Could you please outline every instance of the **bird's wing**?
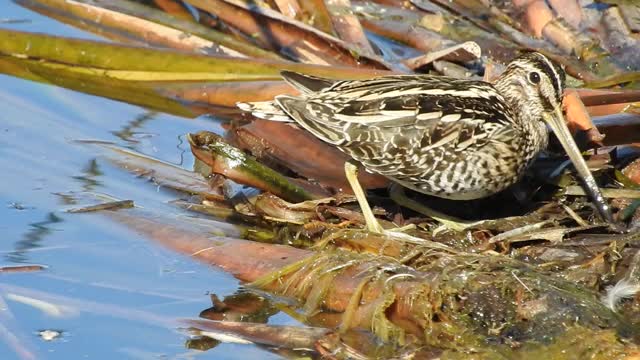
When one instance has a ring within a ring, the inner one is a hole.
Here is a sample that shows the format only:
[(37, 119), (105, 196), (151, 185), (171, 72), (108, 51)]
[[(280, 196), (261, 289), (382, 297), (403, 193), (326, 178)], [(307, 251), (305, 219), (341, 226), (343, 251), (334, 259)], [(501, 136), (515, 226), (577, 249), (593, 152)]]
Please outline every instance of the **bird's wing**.
[(484, 124), (506, 125), (510, 120), (510, 115), (503, 98), (492, 85), (484, 82), (429, 76), (389, 76), (360, 81), (339, 81), (317, 93), (311, 94), (303, 98), (288, 96), (277, 96), (276, 101), (285, 112), (304, 128), (325, 142), (339, 146), (346, 146), (361, 143), (382, 147), (394, 137), (399, 142), (409, 139), (441, 145), (445, 142), (453, 141), (459, 143), (467, 142), (469, 134), (477, 135)]
[(285, 70), (281, 72), (281, 75), (286, 82), (290, 85), (298, 90), (304, 94), (308, 94), (318, 92), (330, 87), (338, 81), (329, 79), (322, 78)]

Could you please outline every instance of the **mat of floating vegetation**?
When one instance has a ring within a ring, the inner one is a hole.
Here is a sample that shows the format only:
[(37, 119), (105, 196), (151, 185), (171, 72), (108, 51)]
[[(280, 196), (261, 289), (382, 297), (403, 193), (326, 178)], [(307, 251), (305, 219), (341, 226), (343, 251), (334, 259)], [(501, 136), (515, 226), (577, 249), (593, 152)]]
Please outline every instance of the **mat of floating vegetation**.
[[(633, 358), (638, 354), (637, 342), (638, 330), (634, 317), (627, 315), (628, 308), (618, 312), (612, 310), (593, 287), (571, 277), (583, 274), (589, 262), (598, 263), (599, 254), (583, 265), (560, 269), (552, 263), (532, 264), (493, 252), (479, 254), (455, 249), (426, 239), (421, 244), (407, 243), (403, 237), (377, 235), (358, 230), (330, 230), (308, 250), (211, 235), (204, 227), (185, 230), (184, 225), (174, 225), (156, 215), (148, 216), (137, 210), (122, 210), (108, 215), (173, 249), (188, 254), (201, 261), (219, 266), (247, 283), (246, 288), (289, 310), (290, 314), (315, 329), (297, 339), (312, 348), (324, 343), (333, 335), (342, 339), (331, 343), (334, 349), (348, 347), (352, 353), (364, 357), (390, 357), (414, 355), (423, 358), (531, 358), (544, 355), (559, 359), (592, 358), (596, 359)], [(264, 344), (272, 344), (275, 335), (285, 330), (278, 328), (260, 328), (262, 335), (256, 334), (255, 324), (228, 324), (198, 322), (191, 325), (203, 329), (213, 328)], [(630, 261), (623, 248), (638, 241), (638, 233), (609, 239), (608, 244), (618, 244), (618, 249), (606, 247)], [(353, 331), (371, 333), (367, 341), (348, 342)], [(638, 264), (631, 264), (629, 270), (636, 273)]]

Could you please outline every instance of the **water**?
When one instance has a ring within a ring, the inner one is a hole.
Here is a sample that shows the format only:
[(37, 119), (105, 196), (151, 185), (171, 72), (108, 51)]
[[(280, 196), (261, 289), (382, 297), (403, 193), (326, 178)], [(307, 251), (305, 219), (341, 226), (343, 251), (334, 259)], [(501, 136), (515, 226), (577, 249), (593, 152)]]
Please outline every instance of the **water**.
[[(221, 128), (211, 119), (185, 119), (77, 92), (0, 75), (0, 248), (0, 265), (40, 264), (48, 266), (47, 271), (0, 275), (0, 359), (20, 358), (1, 334), (7, 330), (18, 337), (19, 346), (39, 359), (104, 359), (213, 358), (217, 359), (276, 358), (273, 354), (256, 347), (244, 345), (222, 344), (204, 353), (185, 348), (186, 335), (167, 321), (182, 317), (196, 317), (200, 311), (211, 306), (209, 292), (222, 296), (234, 293), (240, 284), (229, 275), (169, 251), (97, 214), (71, 214), (63, 212), (71, 206), (58, 193), (91, 191), (134, 200), (137, 205), (149, 208), (166, 208), (174, 214), (181, 211), (164, 204), (176, 196), (99, 159), (85, 146), (72, 142), (78, 139), (108, 140), (189, 169), (194, 162), (182, 135), (188, 132), (207, 129), (219, 132)], [(96, 37), (24, 9), (9, 1), (1, 1), (0, 27), (83, 38)], [(61, 314), (54, 316), (25, 303), (20, 296), (34, 298), (65, 306)], [(54, 341), (43, 341), (37, 332), (44, 329), (62, 330), (62, 335)], [(275, 322), (290, 323), (291, 319), (278, 315)], [(7, 22), (7, 18), (29, 22)]]

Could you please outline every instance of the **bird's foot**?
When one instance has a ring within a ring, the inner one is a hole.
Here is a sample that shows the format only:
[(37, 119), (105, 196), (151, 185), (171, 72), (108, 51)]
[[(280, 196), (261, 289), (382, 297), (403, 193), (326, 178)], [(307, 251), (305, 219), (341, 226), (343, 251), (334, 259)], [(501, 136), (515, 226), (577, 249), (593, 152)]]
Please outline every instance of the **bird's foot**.
[(407, 208), (429, 217), (441, 223), (446, 228), (457, 231), (463, 231), (470, 227), (477, 225), (479, 223), (460, 219), (440, 212), (431, 208), (412, 199), (407, 196), (402, 186), (398, 184), (392, 184), (390, 188), (390, 198), (399, 205)]
[(406, 234), (405, 231), (415, 228), (414, 224), (392, 229), (384, 229), (375, 217), (369, 205), (364, 192), (357, 178), (358, 167), (352, 163), (346, 161), (345, 166), (345, 174), (348, 181), (361, 208), (366, 224), (366, 229), (370, 232), (378, 234), (410, 243), (417, 244), (425, 246), (429, 246), (435, 249), (450, 251), (451, 249), (445, 245), (433, 242), (432, 241)]

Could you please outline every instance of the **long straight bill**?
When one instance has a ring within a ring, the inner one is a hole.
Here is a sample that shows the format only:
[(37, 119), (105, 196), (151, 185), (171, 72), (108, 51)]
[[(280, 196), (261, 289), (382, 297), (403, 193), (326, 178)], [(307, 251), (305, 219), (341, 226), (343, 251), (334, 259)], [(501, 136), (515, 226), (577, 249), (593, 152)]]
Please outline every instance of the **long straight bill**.
[(552, 114), (544, 113), (544, 119), (558, 138), (584, 183), (587, 192), (590, 196), (596, 207), (602, 219), (609, 224), (614, 225), (613, 217), (609, 207), (605, 201), (603, 196), (596, 182), (569, 131), (564, 119), (561, 109), (558, 106)]

